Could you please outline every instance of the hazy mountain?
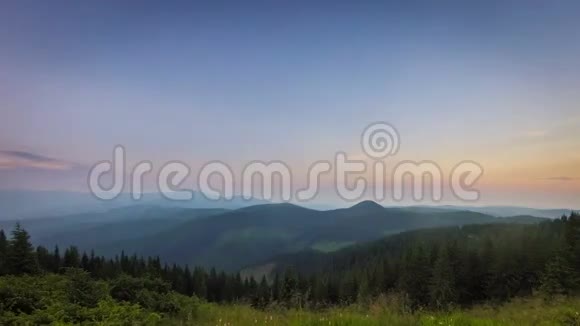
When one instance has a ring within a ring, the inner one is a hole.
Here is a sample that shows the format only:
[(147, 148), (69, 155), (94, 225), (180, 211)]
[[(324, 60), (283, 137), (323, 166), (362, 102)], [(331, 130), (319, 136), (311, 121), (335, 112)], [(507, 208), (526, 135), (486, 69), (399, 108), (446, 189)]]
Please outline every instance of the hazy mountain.
[(110, 254), (121, 249), (129, 253), (135, 252), (146, 255), (158, 255), (165, 258), (169, 262), (196, 264), (234, 269), (247, 263), (290, 250), (297, 245), (298, 250), (305, 246), (294, 243), (298, 237), (313, 228), (318, 228), (327, 223), (320, 217), (320, 212), (289, 204), (269, 204), (244, 208), (205, 218), (192, 220), (151, 236), (146, 236), (139, 239), (114, 243), (98, 248), (106, 254)]
[(221, 208), (232, 209), (267, 203), (267, 201), (257, 199), (245, 200), (240, 197), (235, 197), (231, 200), (209, 200), (199, 193), (195, 193), (192, 201), (173, 201), (166, 198), (161, 193), (146, 193), (140, 201), (133, 200), (128, 193), (124, 193), (115, 199), (108, 201), (101, 200), (88, 193), (52, 191), (0, 191), (0, 220), (20, 220), (34, 218), (41, 218), (73, 214), (105, 212), (113, 208), (138, 205), (189, 208)]
[(413, 229), (472, 224), (505, 223), (509, 221), (480, 213), (467, 211), (420, 212), (404, 209), (383, 207), (373, 202), (365, 201), (349, 208), (325, 211), (318, 211), (290, 204), (272, 204), (247, 207), (208, 217), (190, 220), (158, 233), (144, 236), (140, 238), (104, 244), (95, 248), (102, 253), (109, 254), (123, 250), (128, 253), (136, 253), (144, 255), (159, 255), (170, 263), (211, 266), (215, 266), (222, 269), (233, 270), (277, 255), (309, 249), (325, 252), (333, 251), (353, 244), (378, 239), (387, 235)]
[(419, 206), (413, 206), (397, 207), (399, 208), (408, 210), (421, 212), (438, 211), (455, 211), (459, 210), (464, 211), (470, 211), (477, 212), (498, 217), (523, 216), (523, 215), (547, 218), (558, 218), (564, 215), (569, 215), (572, 209), (542, 209), (514, 206), (459, 206), (447, 205), (437, 206), (421, 205)]
[[(191, 208), (175, 207), (172, 201), (168, 206), (144, 204), (134, 206), (111, 208), (105, 211), (66, 215), (59, 217), (30, 218), (21, 220), (21, 224), (31, 233), (34, 243), (49, 247), (75, 245), (84, 250), (95, 249), (98, 254), (113, 255), (123, 250), (129, 254), (135, 253), (146, 256), (159, 256), (169, 263), (212, 266), (228, 270), (235, 270), (254, 263), (263, 261), (274, 256), (308, 250), (319, 252), (332, 252), (355, 244), (378, 239), (388, 235), (416, 229), (473, 224), (502, 223), (537, 223), (541, 218), (525, 215), (506, 218), (501, 218), (477, 212), (452, 208), (424, 207), (386, 208), (372, 201), (364, 201), (348, 208), (321, 211), (290, 204), (267, 204), (250, 206), (231, 210), (220, 208)], [(16, 220), (0, 221), (0, 227), (9, 230), (14, 226)], [(148, 198), (144, 203), (159, 203)], [(187, 203), (194, 206), (198, 203)]]
[(31, 239), (37, 244), (52, 246), (57, 244), (63, 246), (74, 245), (87, 250), (92, 249), (92, 245), (100, 245), (107, 242), (124, 240), (142, 236), (146, 234), (156, 233), (192, 219), (223, 213), (228, 210), (222, 209), (194, 209), (140, 205), (111, 209), (104, 212), (98, 212), (68, 215), (56, 217), (0, 221), (0, 228), (8, 231), (12, 229), (16, 223), (20, 223), (31, 235)]

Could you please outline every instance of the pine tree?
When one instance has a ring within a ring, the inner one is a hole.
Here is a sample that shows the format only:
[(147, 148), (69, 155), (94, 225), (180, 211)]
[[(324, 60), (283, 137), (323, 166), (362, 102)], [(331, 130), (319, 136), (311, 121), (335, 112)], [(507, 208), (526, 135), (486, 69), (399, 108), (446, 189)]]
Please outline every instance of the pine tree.
[(53, 253), (52, 272), (57, 273), (59, 272), (61, 265), (61, 258), (59, 249), (58, 245), (57, 247), (56, 245)]
[(96, 282), (92, 279), (87, 271), (75, 268), (66, 268), (65, 272), (68, 281), (66, 294), (70, 302), (85, 307), (95, 307), (103, 296)]
[(256, 296), (254, 300), (253, 304), (258, 307), (265, 307), (269, 304), (270, 300), (270, 289), (267, 283), (265, 276), (263, 276), (258, 286)]
[(496, 255), (496, 250), (491, 239), (488, 237), (486, 237), (483, 243), (482, 249), (480, 255), (481, 266), (482, 270), (481, 277), (482, 287), (482, 291), (481, 296), (486, 299), (489, 299), (493, 297), (497, 291), (495, 289), (495, 282), (498, 277), (496, 276), (497, 270), (494, 265), (494, 259)]
[(325, 284), (318, 275), (312, 275), (310, 281), (310, 286), (311, 290), (310, 295), (310, 300), (316, 303), (321, 303), (327, 301), (328, 294), (327, 291)]
[(8, 241), (5, 234), (3, 230), (0, 229), (0, 275), (5, 275), (7, 272), (7, 263), (6, 261), (7, 259)]
[(72, 246), (65, 250), (63, 261), (63, 266), (66, 267), (73, 267), (75, 268), (80, 267), (80, 257), (79, 252), (77, 248), (73, 246)]
[(455, 278), (452, 262), (450, 256), (449, 248), (445, 247), (442, 247), (437, 256), (435, 263), (431, 280), (430, 292), (431, 304), (438, 308), (448, 308), (450, 304), (454, 303), (457, 299), (457, 294)]
[(41, 270), (51, 272), (52, 270), (52, 262), (53, 258), (52, 256), (47, 249), (39, 245), (36, 249), (36, 256), (39, 266)]
[(468, 303), (470, 304), (476, 301), (484, 299), (484, 282), (486, 275), (485, 268), (481, 262), (480, 257), (476, 251), (470, 251), (466, 256), (463, 268), (460, 272), (464, 281), (463, 284), (458, 284), (458, 286), (463, 286), (463, 292), (459, 294), (459, 301), (463, 303)]
[(282, 288), (282, 300), (287, 304), (291, 304), (295, 303), (297, 294), (298, 296), (298, 278), (294, 269), (288, 268), (285, 273)]
[(35, 255), (33, 246), (30, 242), (30, 238), (27, 232), (17, 223), (15, 228), (12, 232), (12, 238), (8, 245), (7, 256), (8, 270), (10, 274), (18, 275), (25, 274), (34, 274), (39, 271), (38, 264)]
[(80, 267), (85, 270), (88, 270), (89, 268), (89, 258), (85, 251), (83, 253), (80, 262)]
[(571, 266), (576, 270), (580, 270), (580, 217), (577, 213), (573, 212), (567, 220), (565, 224), (564, 231), (564, 242), (565, 257), (569, 262)]
[(574, 272), (569, 263), (561, 254), (556, 254), (546, 265), (545, 270), (542, 276), (540, 291), (548, 298), (551, 298), (558, 295), (564, 295), (569, 294), (571, 289), (575, 287)]
[(207, 276), (204, 270), (198, 267), (194, 269), (194, 270), (192, 278), (193, 278), (193, 294), (194, 294), (199, 298), (206, 299), (208, 298), (207, 293)]
[(258, 288), (258, 284), (254, 277), (252, 276), (250, 276), (248, 280), (247, 294), (247, 297), (251, 299), (256, 297)]
[(540, 290), (546, 297), (550, 298), (557, 295), (564, 295), (573, 293), (580, 285), (580, 216), (574, 212), (567, 218), (564, 217), (560, 220), (564, 222), (563, 236), (563, 248), (546, 263), (545, 268), (542, 274)]
[(365, 274), (358, 283), (357, 295), (356, 300), (358, 302), (365, 302), (369, 296), (370, 291), (368, 278), (367, 278)]
[(185, 293), (187, 296), (191, 296), (194, 292), (193, 279), (192, 274), (190, 270), (188, 265), (186, 265), (184, 271), (183, 271), (185, 283)]
[(240, 300), (244, 295), (244, 289), (243, 282), (241, 276), (242, 275), (238, 272), (235, 276), (234, 287), (234, 295), (236, 300)]
[(220, 293), (218, 277), (215, 268), (212, 268), (208, 276), (207, 281), (207, 297), (208, 301), (216, 302), (219, 301), (220, 297)]
[(340, 301), (344, 303), (352, 303), (357, 298), (358, 290), (358, 284), (355, 277), (352, 273), (341, 279), (339, 290)]
[(282, 299), (282, 283), (280, 279), (280, 276), (278, 272), (276, 272), (272, 286), (272, 297), (273, 301), (280, 302)]
[(429, 278), (430, 280), (429, 260), (424, 250), (421, 246), (414, 248), (410, 248), (403, 259), (399, 281), (399, 289), (407, 296), (409, 308), (414, 309), (427, 304), (429, 296)]

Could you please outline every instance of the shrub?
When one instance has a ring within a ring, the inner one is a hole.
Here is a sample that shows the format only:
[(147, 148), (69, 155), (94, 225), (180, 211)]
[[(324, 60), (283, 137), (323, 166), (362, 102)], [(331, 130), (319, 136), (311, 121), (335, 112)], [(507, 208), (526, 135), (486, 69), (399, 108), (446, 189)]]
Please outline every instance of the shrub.
[(125, 275), (114, 280), (110, 291), (111, 297), (117, 301), (126, 302), (133, 304), (138, 304), (143, 307), (158, 312), (174, 314), (180, 312), (180, 305), (174, 294), (170, 290), (170, 285), (166, 282), (160, 279), (144, 278), (135, 278)]
[(84, 307), (93, 307), (97, 306), (98, 302), (106, 296), (105, 288), (91, 278), (90, 274), (82, 269), (74, 268), (67, 268), (65, 272), (68, 282), (66, 292), (70, 303), (77, 304)]
[(43, 307), (42, 299), (43, 297), (39, 289), (30, 281), (30, 277), (19, 278), (17, 277), (4, 277), (0, 282), (0, 311), (9, 312), (16, 314), (30, 314), (35, 310)]

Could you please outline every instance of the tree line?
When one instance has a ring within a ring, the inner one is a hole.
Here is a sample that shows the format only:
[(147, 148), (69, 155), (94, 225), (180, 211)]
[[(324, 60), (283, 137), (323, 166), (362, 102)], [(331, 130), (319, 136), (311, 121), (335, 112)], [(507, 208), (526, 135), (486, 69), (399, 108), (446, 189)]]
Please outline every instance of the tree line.
[(308, 284), (297, 286), (296, 291), (303, 301), (321, 304), (347, 304), (376, 297), (388, 293), (396, 295), (409, 309), (426, 308), (445, 309), (457, 306), (468, 306), (483, 302), (500, 303), (515, 297), (521, 297), (539, 294), (548, 298), (560, 295), (576, 295), (580, 287), (580, 217), (576, 212), (562, 218), (531, 225), (509, 224), (470, 225), (459, 227), (428, 229), (404, 233), (367, 245), (359, 246), (327, 257), (313, 256), (315, 261), (326, 260), (321, 263), (304, 261), (299, 265), (290, 265), (299, 268), (299, 274), (309, 275)]
[(34, 275), (50, 273), (58, 274), (74, 268), (86, 270), (92, 278), (102, 280), (136, 279), (145, 280), (163, 279), (176, 292), (214, 302), (247, 302), (257, 307), (264, 307), (274, 304), (296, 307), (319, 307), (348, 304), (369, 300), (385, 294), (394, 294), (410, 309), (425, 307), (444, 309), (454, 306), (466, 306), (482, 302), (502, 302), (517, 296), (527, 296), (538, 293), (548, 297), (577, 294), (580, 282), (580, 215), (573, 213), (562, 218), (533, 225), (477, 225), (406, 232), (377, 242), (317, 258), (312, 264), (287, 264), (287, 268), (274, 270), (273, 274), (256, 279), (252, 276), (242, 277), (240, 273), (227, 273), (205, 268), (164, 264), (159, 257), (140, 257), (122, 252), (117, 256), (110, 258), (80, 251), (75, 247), (66, 248), (62, 254), (58, 246), (51, 250), (41, 246), (34, 248), (26, 231), (18, 224), (11, 233), (10, 240), (0, 229), (0, 275)]

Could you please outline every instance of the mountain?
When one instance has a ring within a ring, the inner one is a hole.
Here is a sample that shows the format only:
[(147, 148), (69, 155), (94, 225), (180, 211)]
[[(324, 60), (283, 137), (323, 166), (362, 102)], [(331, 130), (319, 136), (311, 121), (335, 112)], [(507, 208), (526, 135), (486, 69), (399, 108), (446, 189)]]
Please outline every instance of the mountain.
[(121, 249), (128, 253), (136, 252), (145, 255), (157, 255), (164, 257), (166, 261), (184, 264), (212, 266), (232, 270), (250, 262), (259, 260), (282, 252), (301, 249), (304, 245), (294, 243), (297, 238), (312, 228), (319, 228), (328, 222), (319, 217), (321, 212), (290, 204), (267, 204), (244, 208), (209, 217), (192, 220), (151, 236), (145, 236), (139, 239), (112, 243), (100, 248), (104, 254), (110, 254)]
[(535, 224), (543, 222), (544, 222), (549, 218), (526, 215), (518, 215), (516, 216), (510, 216), (502, 218), (500, 221), (506, 223), (531, 224)]
[[(33, 242), (47, 247), (76, 245), (81, 250), (95, 250), (97, 254), (114, 255), (123, 250), (128, 254), (134, 253), (145, 256), (160, 256), (168, 263), (209, 266), (232, 271), (263, 261), (275, 256), (309, 250), (322, 253), (333, 252), (353, 245), (375, 240), (390, 235), (416, 229), (473, 224), (504, 223), (538, 223), (542, 218), (522, 215), (504, 219), (477, 212), (443, 208), (386, 208), (372, 201), (364, 201), (347, 208), (321, 211), (290, 204), (261, 204), (231, 210), (220, 208), (188, 208), (145, 204), (114, 208), (103, 211), (52, 217), (21, 219), (20, 223), (31, 233)], [(0, 228), (10, 230), (18, 220), (0, 221)]]
[(448, 205), (436, 206), (423, 205), (419, 206), (413, 206), (397, 207), (399, 208), (414, 211), (424, 212), (431, 211), (468, 211), (477, 212), (498, 217), (523, 216), (523, 215), (547, 218), (559, 218), (564, 215), (569, 215), (572, 209), (543, 209), (514, 206), (458, 206)]
[(213, 266), (219, 269), (235, 270), (254, 263), (263, 261), (274, 256), (308, 250), (323, 252), (331, 252), (355, 244), (379, 239), (387, 235), (415, 229), (473, 224), (504, 223), (510, 221), (480, 213), (468, 211), (449, 211), (419, 212), (396, 208), (385, 208), (373, 202), (363, 202), (348, 208), (325, 211), (318, 211), (290, 204), (269, 204), (252, 206), (209, 216), (190, 220), (157, 233), (145, 235), (139, 238), (106, 243), (95, 247), (98, 253), (109, 255), (123, 250), (127, 253), (136, 253), (142, 255), (157, 255), (164, 258), (167, 263)]
[(133, 206), (111, 209), (105, 212), (74, 214), (57, 217), (18, 220), (0, 221), (0, 229), (10, 230), (18, 223), (30, 232), (32, 241), (39, 245), (52, 246), (56, 245), (65, 246), (74, 245), (82, 249), (89, 250), (96, 246), (101, 245), (105, 242), (125, 240), (140, 237), (147, 234), (153, 234), (180, 224), (189, 220), (227, 212), (225, 209), (192, 209), (171, 207), (143, 206)]
[(235, 197), (231, 200), (209, 200), (200, 193), (194, 192), (192, 201), (177, 201), (169, 200), (159, 193), (145, 193), (139, 201), (133, 200), (129, 193), (123, 193), (113, 200), (105, 201), (99, 199), (89, 193), (57, 191), (12, 191), (2, 190), (0, 194), (0, 220), (21, 220), (35, 218), (42, 218), (74, 214), (94, 213), (105, 212), (113, 208), (141, 205), (153, 206), (187, 208), (211, 208), (234, 209), (254, 205), (267, 203), (267, 201), (256, 199), (246, 200), (240, 197)]

